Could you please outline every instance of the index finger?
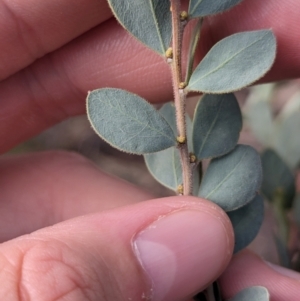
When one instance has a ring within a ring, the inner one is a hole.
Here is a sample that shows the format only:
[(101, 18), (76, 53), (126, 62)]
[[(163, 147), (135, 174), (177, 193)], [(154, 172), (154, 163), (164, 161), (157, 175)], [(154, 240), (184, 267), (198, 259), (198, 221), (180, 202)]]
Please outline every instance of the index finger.
[(19, 70), (29, 65), (37, 59), (58, 48), (111, 17), (111, 12), (105, 0), (79, 0), (75, 1), (69, 0), (45, 0), (41, 1), (37, 0), (11, 0), (13, 1), (0, 0), (0, 63), (0, 81)]

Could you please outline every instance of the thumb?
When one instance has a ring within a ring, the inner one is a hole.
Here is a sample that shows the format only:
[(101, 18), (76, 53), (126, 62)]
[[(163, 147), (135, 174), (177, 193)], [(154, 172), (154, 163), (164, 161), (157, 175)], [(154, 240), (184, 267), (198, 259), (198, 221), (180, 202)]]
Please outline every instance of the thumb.
[(162, 199), (148, 201), (91, 215), (79, 217), (4, 243), (0, 247), (0, 279), (1, 285), (0, 300), (18, 301), (23, 300), (64, 301), (68, 300), (111, 301), (129, 300), (134, 301), (145, 299), (170, 301), (183, 300), (198, 292), (220, 275), (230, 260), (233, 248), (233, 237), (231, 225), (225, 213), (211, 202), (192, 197), (171, 197)]

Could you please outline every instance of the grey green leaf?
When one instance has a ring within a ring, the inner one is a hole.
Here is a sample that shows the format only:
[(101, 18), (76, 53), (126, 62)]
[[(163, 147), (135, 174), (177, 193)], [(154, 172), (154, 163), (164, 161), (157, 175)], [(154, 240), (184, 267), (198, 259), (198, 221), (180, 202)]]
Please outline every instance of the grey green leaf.
[(263, 180), (261, 190), (266, 197), (269, 201), (274, 201), (275, 197), (276, 199), (280, 198), (282, 203), (285, 208), (291, 208), (292, 204), (295, 194), (296, 189), (295, 186), (295, 178), (287, 164), (281, 158), (274, 150), (270, 149), (266, 149), (261, 156), (263, 172)]
[(144, 155), (145, 161), (148, 169), (154, 178), (163, 185), (172, 190), (177, 191), (178, 186), (182, 184), (182, 171), (180, 159), (178, 150), (174, 147), (155, 153)]
[[(163, 185), (172, 190), (177, 191), (178, 186), (182, 184), (182, 171), (180, 157), (178, 149), (174, 147), (167, 149), (156, 153), (148, 154), (144, 156), (147, 167), (150, 172), (155, 179)], [(172, 102), (169, 102), (162, 106), (159, 112), (169, 124), (173, 131), (175, 136), (177, 136), (177, 132), (175, 112), (175, 108)], [(191, 151), (191, 142), (192, 122), (188, 115), (186, 117), (187, 134), (188, 138), (189, 148)], [(199, 175), (196, 171), (193, 178), (194, 180), (194, 186), (196, 190), (199, 186)]]
[(228, 301), (269, 301), (270, 299), (270, 295), (268, 291), (265, 287), (259, 286), (255, 286), (244, 289), (240, 292), (231, 299)]
[(221, 95), (205, 95), (198, 103), (195, 112), (193, 130), (193, 137), (194, 153), (199, 160), (217, 157), (225, 154), (232, 150), (236, 146), (242, 126), (242, 117), (238, 102), (233, 94), (225, 94)]
[(273, 115), (270, 101), (270, 97), (272, 93), (273, 84), (267, 84), (258, 86), (251, 90), (250, 95), (244, 108), (245, 121), (250, 128), (254, 135), (262, 145), (266, 147), (270, 147), (273, 143), (274, 135), (274, 130)]
[(233, 211), (227, 213), (229, 217), (233, 226), (234, 231), (235, 241), (234, 253), (236, 253), (248, 246), (251, 243), (258, 233), (263, 221), (264, 215), (264, 206), (262, 197), (260, 195), (256, 195), (254, 199), (249, 203), (242, 207)]
[(163, 117), (146, 101), (142, 98), (136, 95), (120, 89), (105, 88), (92, 91), (88, 94), (87, 103), (87, 111), (90, 122), (96, 133), (111, 145), (123, 151), (135, 154), (142, 154), (160, 151), (176, 145), (176, 138), (171, 127)]
[[(176, 192), (179, 185), (183, 184), (182, 175), (182, 170), (179, 152), (175, 147), (174, 147), (155, 153), (143, 155), (148, 169), (152, 176), (160, 183), (166, 187)], [(196, 169), (193, 175), (193, 180), (194, 194), (197, 194), (199, 187), (199, 174)]]
[(226, 155), (212, 160), (203, 178), (198, 195), (214, 202), (226, 211), (233, 211), (249, 203), (255, 196), (260, 186), (262, 178), (262, 172), (259, 154), (252, 147), (244, 145), (238, 145), (233, 151)]
[(175, 109), (174, 104), (173, 102), (169, 102), (165, 104), (159, 109), (159, 113), (161, 114), (171, 127), (173, 131), (175, 136), (177, 136), (177, 128), (176, 124)]
[(187, 59), (187, 66), (185, 80), (186, 81), (183, 82), (188, 83), (192, 74), (193, 70), (195, 56), (197, 48), (200, 38), (203, 21), (205, 19), (201, 18), (196, 22), (196, 23), (191, 33), (190, 42)]
[(196, 68), (192, 75), (189, 83), (186, 89), (192, 91), (197, 91), (206, 93), (219, 94), (233, 92), (243, 88), (253, 83), (264, 75), (271, 67), (274, 61), (276, 52), (276, 40), (274, 35), (271, 30), (254, 31), (238, 33), (228, 37), (215, 44), (212, 48)]
[(131, 33), (136, 38), (149, 47), (162, 55), (164, 55), (170, 44), (172, 32), (171, 21), (170, 3), (169, 0), (134, 0), (136, 1), (128, 0), (108, 0), (110, 6), (114, 14), (123, 27)]
[(274, 147), (276, 150), (288, 164), (293, 170), (299, 165), (300, 161), (300, 137), (299, 133), (300, 125), (300, 93), (296, 93), (288, 102), (280, 113), (275, 120), (275, 137)]
[(189, 10), (189, 14), (192, 18), (201, 17), (202, 17), (219, 13), (229, 9), (242, 1), (243, 0), (192, 0), (190, 2)]

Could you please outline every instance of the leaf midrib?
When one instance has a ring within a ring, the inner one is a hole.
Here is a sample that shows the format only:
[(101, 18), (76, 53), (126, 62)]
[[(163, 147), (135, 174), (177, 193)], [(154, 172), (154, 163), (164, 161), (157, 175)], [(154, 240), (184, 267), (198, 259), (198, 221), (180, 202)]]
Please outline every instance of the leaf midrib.
[[(250, 44), (246, 47), (243, 48), (238, 52), (226, 60), (221, 64), (217, 67), (209, 72), (205, 74), (201, 77), (196, 79), (195, 81), (190, 83), (190, 86), (192, 86), (196, 83), (203, 79), (203, 78), (207, 77), (213, 73), (217, 72), (217, 71), (223, 67), (235, 57), (239, 55), (241, 52), (257, 43), (263, 39), (268, 33), (268, 31), (266, 34), (261, 37), (261, 38)], [(200, 65), (199, 66), (200, 68)]]
[(153, 4), (153, 0), (148, 1), (150, 2), (150, 9), (152, 13), (152, 15), (154, 22), (158, 35), (159, 41), (161, 45), (162, 49), (162, 53), (165, 53), (166, 51), (165, 47), (161, 34), (158, 24), (156, 16), (155, 11)]
[(201, 146), (198, 155), (199, 153), (199, 157), (200, 157), (202, 150), (206, 142), (212, 131), (212, 130), (214, 127), (219, 116), (219, 113), (221, 109), (223, 102), (223, 100), (222, 100), (220, 105), (218, 109), (218, 111), (208, 131), (205, 136), (205, 137)]
[(208, 199), (210, 195), (211, 195), (217, 191), (221, 185), (223, 185), (232, 174), (235, 171), (242, 161), (247, 152), (246, 150), (242, 156), (239, 161), (231, 172), (214, 188), (216, 189), (214, 189), (207, 195), (204, 197)]
[[(115, 102), (119, 105), (117, 107), (113, 106), (111, 102), (112, 102), (111, 100), (107, 100), (108, 104), (114, 109), (116, 109), (122, 114), (125, 116), (128, 116), (139, 124), (143, 126), (144, 126), (144, 129), (148, 124), (148, 128), (152, 129), (154, 132), (158, 133), (162, 136), (163, 136), (167, 138), (173, 142), (175, 142), (168, 136), (164, 134), (166, 133), (158, 131), (157, 131), (155, 127), (151, 127), (149, 124), (149, 122), (145, 125), (144, 123), (140, 122), (140, 120), (135, 118), (131, 115), (127, 114), (126, 113), (125, 111), (121, 109), (119, 102), (117, 101)], [(172, 131), (173, 133), (173, 130)]]
[(198, 6), (200, 5), (203, 0), (198, 0), (194, 6), (192, 10), (191, 12), (190, 10), (190, 14), (193, 15)]

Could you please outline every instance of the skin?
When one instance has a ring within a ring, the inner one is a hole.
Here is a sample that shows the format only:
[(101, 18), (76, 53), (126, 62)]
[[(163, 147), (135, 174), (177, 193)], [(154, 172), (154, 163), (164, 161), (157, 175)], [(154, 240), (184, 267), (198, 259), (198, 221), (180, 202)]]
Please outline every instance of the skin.
[[(48, 152), (18, 156), (1, 156), (0, 161), (0, 240), (0, 278), (1, 282), (0, 299), (9, 301), (34, 300), (128, 300), (128, 295), (134, 300), (140, 300), (143, 293), (151, 288), (148, 275), (144, 272), (132, 248), (132, 243), (147, 226), (160, 218), (180, 212), (208, 212), (207, 223), (222, 225), (223, 233), (216, 231), (215, 240), (224, 240), (219, 251), (214, 254), (215, 260), (228, 251), (220, 264), (208, 278), (205, 271), (200, 276), (197, 290), (188, 292), (182, 297), (166, 295), (163, 300), (185, 300), (219, 276), (226, 269), (221, 278), (222, 291), (227, 299), (242, 289), (252, 285), (264, 285), (270, 290), (272, 301), (299, 300), (300, 277), (296, 274), (279, 273), (253, 254), (246, 251), (239, 254), (231, 260), (230, 252), (233, 246), (233, 234), (229, 223), (222, 211), (208, 201), (187, 197), (156, 200), (148, 193), (103, 173), (87, 160), (76, 154), (61, 152)], [(109, 86), (123, 88), (138, 94), (154, 103), (168, 100), (173, 96), (168, 67), (161, 58), (144, 47), (127, 34), (112, 17), (110, 10), (104, 0), (58, 0), (46, 1), (1, 0), (0, 5), (0, 103), (0, 152), (3, 153), (45, 129), (69, 117), (85, 113), (85, 98), (88, 90)], [(232, 33), (263, 28), (272, 28), (278, 40), (278, 54), (274, 66), (262, 81), (278, 80), (298, 77), (300, 73), (300, 53), (298, 15), (300, 4), (299, 0), (245, 0), (242, 4), (216, 18), (212, 17), (206, 20), (202, 38), (203, 45), (197, 54), (199, 60), (215, 42)], [(199, 262), (206, 262), (199, 254)], [(186, 271), (187, 278), (192, 271)]]

